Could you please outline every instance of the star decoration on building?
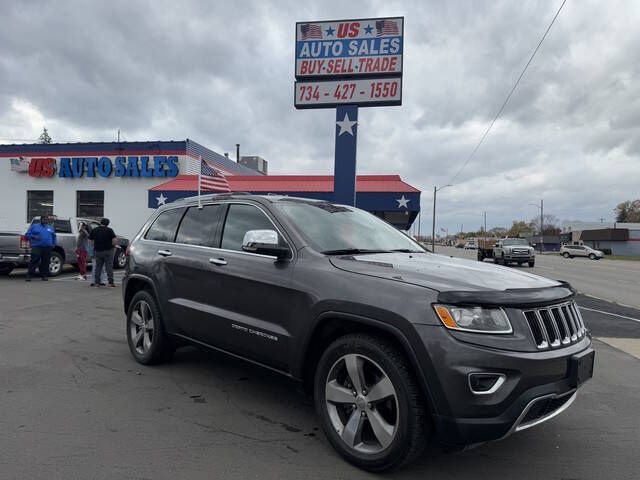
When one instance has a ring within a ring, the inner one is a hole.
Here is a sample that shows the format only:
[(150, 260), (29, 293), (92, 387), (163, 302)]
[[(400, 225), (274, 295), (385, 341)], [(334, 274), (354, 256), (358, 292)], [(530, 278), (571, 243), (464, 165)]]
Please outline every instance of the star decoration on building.
[(333, 36), (335, 32), (335, 29), (330, 26), (330, 27), (325, 30), (326, 36)]
[(372, 35), (373, 28), (369, 23), (364, 29), (365, 33), (370, 35), (371, 33)]
[(158, 207), (164, 205), (166, 205), (166, 201), (169, 199), (162, 194), (164, 193), (162, 193), (157, 197), (156, 198)]
[(345, 113), (345, 118), (341, 121), (337, 121), (336, 123), (340, 128), (338, 135), (339, 136), (346, 132), (347, 133), (353, 136), (355, 134), (354, 133), (352, 129), (354, 125), (357, 125), (357, 121), (351, 121), (348, 116), (348, 113)]
[(397, 203), (398, 201), (398, 207), (396, 208), (406, 208), (408, 211), (408, 202), (410, 202), (410, 199), (406, 199), (404, 195), (401, 195), (403, 196), (399, 199), (396, 199)]

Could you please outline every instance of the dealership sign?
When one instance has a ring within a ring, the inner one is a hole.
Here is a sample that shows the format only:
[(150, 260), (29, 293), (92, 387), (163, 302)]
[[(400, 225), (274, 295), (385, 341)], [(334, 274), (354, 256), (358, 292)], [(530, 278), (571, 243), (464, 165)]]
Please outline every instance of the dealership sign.
[(179, 172), (179, 162), (177, 156), (157, 156), (75, 157), (67, 157), (53, 158), (49, 157), (37, 158), (21, 158), (11, 159), (11, 167), (13, 171), (28, 173), (31, 177), (52, 177), (56, 176), (64, 178), (99, 177), (176, 177)]
[(404, 17), (390, 17), (385, 18), (296, 23), (295, 72), (295, 89), (294, 106), (299, 109), (335, 107), (339, 105), (378, 106), (401, 105), (404, 37)]
[(297, 22), (296, 27), (296, 67), (295, 74), (297, 79), (343, 76), (355, 77), (402, 74), (403, 38), (404, 21), (402, 17), (349, 20), (323, 22)]

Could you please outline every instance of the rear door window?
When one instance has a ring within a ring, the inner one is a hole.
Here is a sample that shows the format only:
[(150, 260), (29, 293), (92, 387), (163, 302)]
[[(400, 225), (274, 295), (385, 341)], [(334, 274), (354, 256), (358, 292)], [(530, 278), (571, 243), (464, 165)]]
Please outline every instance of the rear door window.
[(53, 220), (53, 226), (57, 234), (58, 233), (72, 233), (70, 220), (66, 220), (57, 219)]
[(184, 212), (184, 208), (177, 208), (168, 210), (160, 214), (156, 219), (145, 235), (145, 239), (166, 242), (173, 242), (176, 234), (177, 227)]
[(216, 237), (217, 231), (224, 208), (222, 205), (206, 205), (202, 208), (194, 207), (189, 208), (181, 221), (176, 238), (176, 243), (212, 247), (218, 246), (219, 241)]

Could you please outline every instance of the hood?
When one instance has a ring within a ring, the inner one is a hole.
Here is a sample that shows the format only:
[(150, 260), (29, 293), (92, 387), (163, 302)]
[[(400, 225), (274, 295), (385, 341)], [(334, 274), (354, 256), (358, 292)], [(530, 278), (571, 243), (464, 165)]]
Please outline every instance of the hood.
[(470, 291), (542, 288), (559, 286), (558, 282), (512, 268), (499, 266), (487, 263), (429, 253), (395, 253), (388, 253), (357, 255), (349, 255), (330, 257), (330, 262), (337, 268), (350, 272), (423, 286), (440, 292), (453, 291)]

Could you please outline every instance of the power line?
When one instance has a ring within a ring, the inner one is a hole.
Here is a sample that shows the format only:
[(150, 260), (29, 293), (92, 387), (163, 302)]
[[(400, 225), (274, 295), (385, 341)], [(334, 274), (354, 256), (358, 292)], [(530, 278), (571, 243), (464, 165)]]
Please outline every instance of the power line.
[(564, 0), (563, 1), (548, 27), (547, 28), (525, 66), (497, 113), (477, 144), (461, 167), (451, 180), (450, 183), (453, 183), (466, 167), (477, 151), (487, 136), (494, 124), (500, 116), (514, 92), (529, 66), (556, 20), (566, 1)]

